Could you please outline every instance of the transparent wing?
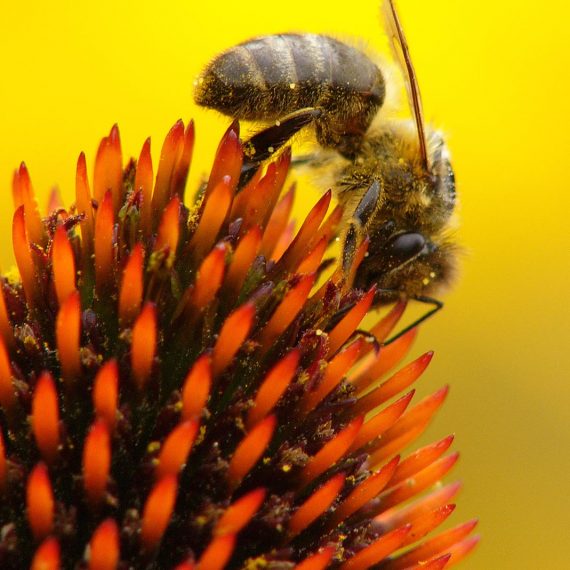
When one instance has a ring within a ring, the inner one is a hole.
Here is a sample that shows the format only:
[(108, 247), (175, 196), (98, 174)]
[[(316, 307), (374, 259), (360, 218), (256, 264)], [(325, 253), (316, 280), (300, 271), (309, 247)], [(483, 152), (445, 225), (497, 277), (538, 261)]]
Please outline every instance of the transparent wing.
[(408, 95), (408, 99), (415, 122), (417, 131), (421, 156), (426, 170), (428, 169), (427, 145), (426, 140), (422, 107), (421, 97), (416, 76), (411, 59), (407, 43), (393, 0), (382, 0), (382, 14), (384, 22), (385, 30), (390, 39), (390, 43), (395, 60), (398, 62), (403, 74)]

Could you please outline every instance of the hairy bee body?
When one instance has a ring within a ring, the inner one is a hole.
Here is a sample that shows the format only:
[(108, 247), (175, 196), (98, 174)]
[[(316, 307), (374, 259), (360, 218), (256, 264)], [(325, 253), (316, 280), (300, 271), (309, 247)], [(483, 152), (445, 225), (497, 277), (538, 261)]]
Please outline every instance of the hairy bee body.
[(345, 139), (363, 136), (384, 100), (385, 86), (381, 71), (365, 54), (353, 47), (328, 36), (311, 34), (280, 34), (253, 39), (232, 48), (218, 56), (204, 71), (197, 81), (195, 99), (198, 104), (215, 108), (224, 113), (241, 120), (273, 121), (304, 108), (320, 108), (324, 114), (315, 121), (317, 140), (325, 147), (339, 147)]
[(213, 60), (198, 80), (195, 99), (198, 104), (212, 108), (238, 119), (275, 122), (249, 139), (248, 169), (255, 168), (288, 141), (295, 132), (311, 123), (315, 124), (317, 141), (335, 152), (318, 150), (309, 163), (326, 171), (344, 211), (343, 258), (349, 267), (358, 241), (368, 235), (368, 251), (355, 276), (357, 286), (368, 289), (374, 283), (381, 299), (412, 298), (441, 307), (443, 303), (430, 297), (452, 280), (458, 253), (454, 241), (455, 180), (446, 146), (440, 134), (424, 126), (419, 89), (405, 38), (392, 0), (383, 0), (384, 21), (395, 59), (400, 65), (406, 84), (412, 119), (385, 119), (371, 123), (385, 100), (385, 82), (381, 71), (362, 51), (327, 36), (286, 34), (258, 38), (232, 48)]
[[(363, 231), (369, 238), (368, 252), (356, 275), (357, 285), (367, 289), (373, 282), (385, 292), (384, 299), (397, 297), (402, 294), (408, 298), (433, 294), (452, 281), (456, 267), (456, 246), (453, 234), (456, 201), (455, 178), (443, 140), (438, 133), (432, 133), (429, 139), (431, 170), (426, 171), (419, 157), (413, 124), (409, 121), (396, 120), (387, 122), (369, 132), (361, 145), (356, 159), (331, 164), (334, 189), (340, 203), (344, 206), (346, 221), (358, 219)], [(369, 206), (365, 204), (366, 194), (376, 182), (379, 191)]]

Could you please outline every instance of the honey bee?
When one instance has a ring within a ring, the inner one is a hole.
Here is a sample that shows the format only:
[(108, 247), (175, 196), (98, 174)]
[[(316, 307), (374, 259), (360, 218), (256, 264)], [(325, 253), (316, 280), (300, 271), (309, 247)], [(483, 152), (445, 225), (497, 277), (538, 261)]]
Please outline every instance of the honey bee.
[(412, 119), (385, 119), (372, 123), (386, 99), (386, 76), (370, 58), (358, 49), (328, 36), (308, 34), (287, 34), (259, 37), (234, 47), (216, 57), (206, 68), (196, 83), (195, 102), (238, 119), (273, 123), (246, 141), (244, 176), (288, 142), (300, 129), (313, 124), (318, 144), (323, 150), (332, 149), (336, 158), (331, 166), (337, 198), (344, 207), (345, 229), (343, 240), (343, 261), (348, 267), (360, 239), (369, 236), (369, 251), (356, 272), (355, 285), (362, 288), (377, 286), (377, 303), (404, 298), (430, 304), (434, 307), (410, 326), (415, 326), (444, 305), (432, 296), (450, 282), (456, 268), (457, 248), (452, 237), (456, 199), (455, 180), (447, 148), (441, 134), (425, 126), (419, 89), (405, 36), (392, 0), (384, 0), (382, 6), (386, 31), (391, 41), (392, 51), (405, 79)]

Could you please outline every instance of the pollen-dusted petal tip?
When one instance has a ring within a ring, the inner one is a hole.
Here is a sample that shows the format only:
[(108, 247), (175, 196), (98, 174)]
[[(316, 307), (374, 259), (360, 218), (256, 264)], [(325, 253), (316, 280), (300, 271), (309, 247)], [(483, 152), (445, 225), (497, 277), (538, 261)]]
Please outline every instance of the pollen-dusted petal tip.
[(99, 205), (96, 216), (95, 223), (94, 245), (96, 288), (100, 295), (104, 295), (105, 291), (110, 287), (113, 276), (114, 260), (114, 249), (113, 245), (114, 231), (114, 224), (113, 199), (111, 191), (107, 191)]
[(251, 519), (259, 509), (266, 495), (266, 490), (262, 488), (250, 492), (236, 501), (227, 509), (218, 522), (213, 532), (214, 536), (220, 536), (238, 533)]
[(317, 231), (327, 212), (333, 193), (329, 190), (322, 196), (306, 217), (304, 222), (296, 236), (279, 260), (279, 266), (291, 271), (297, 268), (300, 262), (306, 254), (307, 247)]
[(144, 284), (143, 278), (144, 249), (141, 243), (137, 243), (133, 249), (125, 267), (123, 274), (119, 297), (119, 317), (120, 321), (123, 326), (129, 326), (139, 313), (142, 301)]
[(287, 226), (293, 205), (295, 193), (295, 186), (293, 185), (287, 193), (283, 196), (274, 209), (266, 227), (261, 244), (261, 252), (267, 259), (273, 259), (272, 254), (280, 237), (284, 232)]
[(188, 247), (193, 249), (193, 255), (197, 258), (201, 257), (212, 247), (221, 228), (228, 214), (231, 203), (233, 191), (230, 176), (225, 176), (213, 189), (205, 202), (204, 210), (197, 228)]
[(437, 461), (428, 467), (417, 473), (412, 477), (405, 480), (394, 487), (384, 492), (381, 498), (381, 503), (382, 509), (386, 509), (403, 502), (413, 496), (418, 494), (427, 488), (437, 483), (453, 466), (459, 457), (459, 453), (453, 453)]
[(148, 234), (151, 230), (152, 210), (153, 168), (151, 154), (151, 141), (148, 137), (144, 143), (137, 162), (134, 185), (134, 191), (140, 193), (142, 202), (141, 207), (141, 224), (144, 234)]
[(258, 181), (255, 176), (236, 197), (231, 213), (232, 218), (243, 218), (243, 227), (247, 229), (254, 225), (258, 225), (264, 228), (269, 220), (271, 213), (277, 202), (288, 172), (291, 159), (290, 149), (285, 149), (275, 162), (269, 164), (263, 177)]
[(182, 153), (178, 157), (172, 176), (171, 185), (171, 194), (177, 195), (183, 202), (187, 178), (192, 159), (195, 140), (195, 129), (193, 120), (190, 120), (184, 132)]
[(32, 428), (37, 445), (44, 460), (52, 462), (57, 458), (60, 434), (59, 429), (59, 411), (57, 391), (52, 377), (48, 372), (44, 372), (39, 378), (34, 391), (32, 402)]
[(221, 570), (225, 568), (227, 563), (231, 556), (236, 544), (236, 534), (227, 534), (225, 535), (216, 537), (212, 539), (200, 558), (198, 564), (198, 568), (201, 570)]
[(449, 548), (449, 552), (451, 555), (450, 562), (455, 565), (462, 561), (477, 545), (480, 541), (481, 537), (477, 535), (469, 537), (455, 544)]
[(318, 553), (310, 556), (295, 566), (294, 570), (324, 570), (328, 565), (334, 553), (334, 548), (330, 547), (327, 547)]
[(357, 327), (368, 311), (374, 298), (375, 292), (375, 288), (371, 288), (362, 298), (341, 320), (333, 329), (329, 334), (329, 354), (335, 354), (348, 338), (353, 334)]
[(302, 479), (304, 484), (308, 484), (335, 464), (340, 459), (344, 456), (356, 438), (363, 424), (363, 417), (361, 416), (351, 421), (348, 425), (323, 446), (308, 462), (302, 472)]
[(364, 424), (357, 437), (351, 447), (353, 451), (360, 449), (363, 446), (372, 442), (395, 424), (395, 423), (402, 415), (413, 398), (415, 391), (413, 390), (395, 402), (378, 413)]
[(98, 419), (92, 426), (85, 440), (83, 452), (83, 483), (88, 499), (92, 505), (100, 503), (104, 498), (108, 480), (111, 462), (111, 457), (110, 436), (107, 424), (103, 419)]
[(206, 404), (209, 396), (212, 377), (210, 355), (204, 354), (196, 361), (187, 376), (184, 382), (182, 392), (182, 416), (185, 421), (201, 415), (202, 411)]
[(438, 535), (401, 554), (390, 561), (386, 567), (390, 570), (403, 570), (423, 561), (438, 557), (448, 549), (462, 542), (473, 530), (476, 526), (478, 521), (474, 519), (443, 532)]
[(110, 430), (114, 428), (116, 420), (118, 396), (118, 368), (116, 360), (112, 359), (104, 364), (98, 372), (95, 378), (93, 392), (93, 404), (97, 415), (105, 420)]
[(179, 220), (181, 204), (180, 199), (175, 194), (172, 198), (165, 209), (158, 227), (158, 233), (154, 249), (156, 252), (165, 251), (168, 255), (166, 262), (167, 267), (171, 267), (175, 256), (179, 240), (180, 228)]
[(398, 527), (409, 521), (446, 504), (456, 497), (461, 487), (460, 482), (455, 482), (436, 489), (424, 496), (403, 507), (392, 508), (385, 510), (374, 518), (384, 529), (391, 530)]
[[(159, 165), (152, 199), (152, 212), (162, 212), (173, 195), (172, 183), (173, 183), (177, 165), (182, 156), (184, 149), (184, 123), (179, 119), (168, 133), (162, 146)], [(153, 218), (158, 222), (158, 216)]]
[(50, 537), (45, 539), (36, 551), (31, 566), (31, 570), (60, 570), (60, 547), (57, 539), (53, 537)]
[(381, 561), (393, 552), (397, 550), (404, 542), (408, 533), (411, 531), (411, 525), (406, 525), (402, 527), (384, 535), (369, 546), (364, 548), (349, 559), (341, 566), (341, 570), (366, 570)]
[(212, 354), (212, 365), (214, 377), (220, 375), (230, 364), (232, 360), (247, 337), (251, 329), (255, 315), (255, 305), (252, 303), (248, 303), (236, 309), (231, 315), (229, 315), (223, 324)]
[(272, 344), (288, 327), (302, 309), (307, 299), (316, 278), (316, 274), (310, 274), (302, 277), (297, 284), (290, 289), (265, 326), (259, 336), (259, 342), (263, 350), (268, 350)]
[(455, 436), (450, 435), (437, 442), (428, 445), (414, 452), (403, 460), (398, 467), (391, 482), (392, 484), (396, 484), (409, 477), (436, 461), (450, 446)]
[(196, 309), (201, 310), (209, 304), (214, 298), (220, 288), (225, 270), (225, 266), (226, 244), (218, 244), (208, 255), (202, 263), (199, 269), (194, 288), (192, 299), (192, 304)]
[(38, 284), (36, 276), (36, 271), (26, 229), (24, 211), (23, 205), (16, 209), (13, 217), (12, 236), (13, 248), (17, 266), (19, 271), (26, 300), (33, 307), (36, 300)]
[(93, 208), (87, 174), (87, 168), (85, 155), (82, 151), (78, 159), (76, 170), (75, 189), (76, 187), (76, 206), (78, 214), (83, 217), (80, 222), (81, 234), (81, 244), (84, 255), (88, 255), (92, 254), (94, 225), (93, 214)]
[(366, 479), (356, 486), (344, 501), (338, 507), (333, 516), (333, 524), (337, 525), (341, 522), (349, 517), (362, 507), (369, 501), (375, 498), (391, 479), (399, 461), (399, 457), (397, 456), (378, 471), (372, 474)]
[(259, 250), (261, 241), (261, 230), (257, 225), (248, 230), (239, 242), (234, 252), (227, 274), (225, 282), (226, 286), (234, 295), (238, 294), (243, 284), (247, 274)]
[(105, 194), (109, 194), (114, 211), (118, 212), (123, 197), (122, 188), (122, 156), (118, 126), (114, 125), (111, 129), (109, 136), (102, 139), (96, 157), (93, 181), (94, 197), (98, 202), (102, 201)]
[(64, 226), (59, 226), (55, 233), (52, 249), (52, 259), (54, 279), (58, 301), (60, 305), (66, 300), (69, 295), (75, 291), (75, 283), (76, 275), (74, 254)]
[(397, 372), (384, 382), (378, 387), (359, 399), (354, 408), (355, 413), (366, 413), (379, 406), (411, 385), (421, 376), (431, 361), (433, 353), (428, 352), (420, 357)]
[(21, 187), (21, 196), (24, 207), (25, 215), (26, 230), (29, 237), (30, 243), (41, 246), (45, 246), (47, 236), (41, 218), (28, 171), (24, 163), (22, 161), (19, 171), (19, 175)]
[(300, 357), (300, 353), (298, 349), (294, 349), (284, 357), (268, 372), (260, 386), (255, 398), (253, 406), (250, 410), (248, 417), (248, 426), (251, 427), (265, 417), (274, 407), (289, 385), (294, 375), (298, 365)]
[(313, 409), (332, 392), (353, 364), (358, 356), (364, 341), (359, 339), (340, 352), (329, 362), (322, 380), (315, 390), (306, 393), (303, 403), (303, 407), (306, 414)]
[(28, 479), (26, 491), (27, 516), (33, 535), (38, 539), (44, 538), (52, 532), (55, 506), (52, 488), (47, 468), (45, 464), (39, 463), (33, 469)]
[(168, 475), (177, 475), (184, 466), (198, 432), (199, 424), (198, 420), (190, 420), (182, 423), (172, 430), (165, 440), (160, 453), (156, 473), (157, 478), (159, 479)]
[(402, 546), (407, 546), (422, 539), (426, 535), (440, 525), (452, 514), (455, 509), (455, 504), (447, 504), (436, 509), (417, 518), (410, 521), (412, 525), (412, 530), (407, 536)]
[(451, 554), (447, 554), (432, 560), (426, 562), (422, 562), (409, 568), (409, 570), (440, 570), (446, 567), (451, 557)]
[(360, 392), (367, 388), (370, 384), (395, 367), (406, 355), (409, 351), (417, 335), (417, 329), (413, 328), (390, 344), (382, 347), (378, 355), (369, 355), (373, 358), (363, 360), (364, 369), (355, 374), (352, 379), (352, 382)]
[(110, 518), (102, 522), (94, 532), (89, 544), (90, 548), (89, 559), (89, 570), (116, 570), (120, 557), (119, 532), (116, 521)]
[(224, 134), (218, 147), (205, 193), (206, 198), (225, 176), (229, 176), (234, 184), (237, 184), (241, 173), (243, 158), (243, 153), (239, 137), (239, 124), (236, 120), (230, 126)]
[(61, 306), (57, 316), (56, 325), (56, 336), (59, 360), (61, 364), (62, 374), (65, 380), (71, 380), (79, 376), (81, 369), (80, 351), (81, 317), (81, 306), (80, 295), (77, 290), (69, 294)]
[(435, 413), (442, 405), (449, 391), (449, 387), (445, 386), (432, 394), (426, 397), (412, 408), (407, 410), (394, 425), (385, 435), (384, 442), (391, 442), (407, 432), (413, 431), (420, 427), (425, 427), (433, 417)]
[(289, 527), (290, 533), (294, 536), (298, 534), (305, 529), (320, 516), (328, 510), (340, 492), (344, 484), (346, 477), (344, 473), (339, 473), (326, 482), (309, 497), (295, 512), (289, 521)]
[(157, 324), (156, 311), (153, 304), (147, 303), (134, 323), (132, 331), (131, 356), (131, 369), (136, 384), (139, 389), (142, 389), (148, 380), (151, 373), (157, 345)]
[(231, 483), (237, 485), (253, 467), (261, 457), (265, 451), (273, 435), (277, 422), (276, 417), (272, 415), (257, 423), (251, 430), (239, 443), (233, 455), (228, 468), (228, 477)]
[(177, 478), (173, 475), (166, 475), (155, 484), (150, 493), (144, 506), (141, 527), (141, 541), (144, 548), (149, 551), (155, 550), (158, 546), (167, 527), (170, 522), (176, 499), (177, 489)]

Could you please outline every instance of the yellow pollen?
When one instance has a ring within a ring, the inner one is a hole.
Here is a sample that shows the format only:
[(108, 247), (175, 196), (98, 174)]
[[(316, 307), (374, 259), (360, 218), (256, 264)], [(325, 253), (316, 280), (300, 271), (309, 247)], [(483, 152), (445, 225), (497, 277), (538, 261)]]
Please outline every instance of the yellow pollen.
[(430, 279), (427, 277), (422, 280), (423, 285), (428, 285), (430, 283)]
[(432, 278), (432, 279), (436, 277), (436, 273), (432, 271), (431, 273), (430, 271), (430, 278)]
[(149, 443), (149, 445), (147, 447), (147, 451), (150, 453), (152, 453), (159, 449), (160, 449), (161, 445), (160, 442), (156, 441)]
[(289, 86), (290, 89), (294, 89), (296, 88), (296, 84), (294, 83), (290, 83)]

